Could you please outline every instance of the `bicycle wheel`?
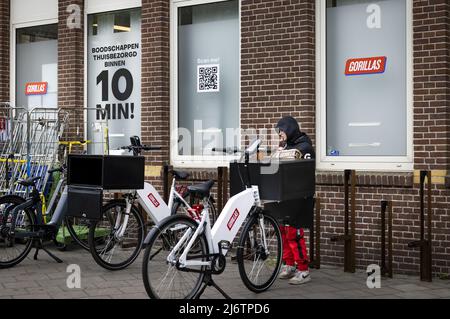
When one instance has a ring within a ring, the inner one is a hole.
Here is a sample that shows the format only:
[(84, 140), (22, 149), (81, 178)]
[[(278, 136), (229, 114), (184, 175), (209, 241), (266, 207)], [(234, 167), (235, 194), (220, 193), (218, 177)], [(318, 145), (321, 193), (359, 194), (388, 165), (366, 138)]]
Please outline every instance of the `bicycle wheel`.
[(88, 219), (75, 217), (71, 217), (67, 216), (65, 219), (65, 225), (73, 241), (84, 249), (89, 251), (89, 243), (88, 238), (91, 221)]
[[(171, 214), (173, 215), (178, 214), (187, 215), (185, 216), (190, 216), (190, 215), (185, 204), (179, 200), (176, 200), (173, 205)], [(213, 201), (211, 198), (208, 198), (208, 202), (210, 215), (211, 227), (215, 222), (218, 216), (217, 215), (217, 211)], [(189, 195), (188, 195), (183, 199), (189, 203), (190, 201)]]
[[(192, 267), (189, 269), (196, 272), (191, 272), (177, 268), (178, 259), (198, 226), (198, 223), (186, 216), (180, 215), (174, 215), (167, 218), (160, 222), (157, 227), (153, 228), (149, 236), (149, 241), (144, 254), (143, 263), (143, 279), (145, 288), (150, 298), (161, 299), (190, 299), (194, 297), (201, 287), (205, 273), (205, 266)], [(202, 234), (197, 239), (191, 249), (191, 257), (197, 256), (196, 259), (206, 260), (205, 256), (208, 252), (208, 248), (205, 236)], [(168, 262), (168, 257), (178, 242), (188, 232), (186, 239), (181, 245), (174, 255), (173, 262)]]
[(19, 211), (16, 219), (15, 236), (10, 236), (9, 231), (11, 226), (12, 218), (11, 213), (14, 207), (25, 202), (25, 201), (22, 197), (11, 195), (0, 197), (0, 268), (8, 268), (20, 263), (28, 254), (32, 248), (33, 238), (21, 236), (21, 232), (28, 232), (32, 231), (32, 225), (36, 224), (34, 213), (28, 209)]
[[(277, 222), (272, 216), (259, 213), (253, 215), (246, 223), (242, 231), (237, 252), (237, 261), (240, 275), (243, 282), (248, 289), (254, 292), (259, 293), (265, 291), (272, 285), (276, 278), (280, 269), (282, 258), (282, 250), (281, 233)], [(263, 235), (265, 233), (265, 242)]]
[[(112, 200), (102, 207), (102, 219), (92, 222), (89, 232), (89, 245), (91, 253), (95, 261), (101, 266), (109, 270), (120, 270), (125, 268), (132, 264), (139, 254), (142, 247), (145, 232), (143, 219), (137, 209), (133, 204), (129, 215), (126, 214), (126, 202), (123, 200)], [(125, 216), (129, 216), (125, 231), (121, 237), (120, 234), (124, 225)]]

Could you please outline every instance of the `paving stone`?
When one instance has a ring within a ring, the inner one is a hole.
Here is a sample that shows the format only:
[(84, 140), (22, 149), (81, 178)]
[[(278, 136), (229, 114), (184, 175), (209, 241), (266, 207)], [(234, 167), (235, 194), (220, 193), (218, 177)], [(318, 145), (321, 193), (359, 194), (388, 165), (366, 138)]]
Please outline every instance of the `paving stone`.
[(405, 292), (413, 292), (417, 291), (428, 290), (428, 288), (415, 284), (409, 283), (411, 284), (396, 285), (392, 285), (391, 287), (398, 290)]
[[(129, 268), (116, 272), (112, 272), (104, 269), (95, 263), (89, 253), (83, 250), (71, 250), (64, 252), (54, 252), (64, 260), (64, 264), (58, 264), (44, 254), (40, 254), (39, 261), (28, 258), (14, 268), (0, 270), (0, 299), (23, 298), (53, 298), (57, 299), (72, 298), (95, 299), (147, 299), (141, 273), (142, 255)], [(417, 276), (395, 275), (393, 279), (382, 278), (382, 289), (369, 289), (366, 285), (367, 276), (364, 271), (358, 270), (355, 274), (344, 273), (342, 267), (334, 267), (325, 265), (319, 270), (311, 270), (312, 281), (304, 285), (294, 286), (283, 280), (277, 280), (269, 290), (260, 294), (256, 294), (247, 289), (241, 280), (236, 262), (228, 262), (226, 271), (221, 275), (213, 277), (215, 281), (227, 294), (236, 299), (301, 299), (360, 298), (369, 299), (402, 298), (450, 298), (450, 281), (434, 279), (432, 283), (421, 282)], [(78, 264), (81, 269), (81, 289), (68, 289), (66, 281), (69, 275), (66, 268), (70, 264)], [(222, 295), (212, 288), (208, 287), (201, 299), (223, 299)]]

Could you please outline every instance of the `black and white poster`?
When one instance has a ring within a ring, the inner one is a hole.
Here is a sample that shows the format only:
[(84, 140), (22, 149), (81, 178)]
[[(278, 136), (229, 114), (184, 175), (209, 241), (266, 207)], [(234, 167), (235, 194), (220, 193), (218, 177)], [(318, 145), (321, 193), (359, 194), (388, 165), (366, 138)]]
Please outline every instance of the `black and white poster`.
[(101, 153), (104, 147), (100, 141), (108, 136), (110, 150), (114, 150), (129, 144), (129, 137), (133, 135), (141, 135), (141, 17), (140, 9), (132, 9), (123, 11), (90, 15), (89, 20), (88, 52), (87, 56), (88, 62), (88, 138), (95, 141), (91, 147), (95, 147), (94, 153)]

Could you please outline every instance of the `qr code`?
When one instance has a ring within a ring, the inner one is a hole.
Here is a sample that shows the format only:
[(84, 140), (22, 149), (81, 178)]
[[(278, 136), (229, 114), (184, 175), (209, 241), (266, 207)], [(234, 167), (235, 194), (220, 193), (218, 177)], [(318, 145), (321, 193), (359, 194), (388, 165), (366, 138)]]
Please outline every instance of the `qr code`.
[(218, 64), (212, 64), (208, 65), (199, 65), (197, 68), (197, 93), (212, 92), (219, 92), (220, 86), (219, 78), (220, 70)]

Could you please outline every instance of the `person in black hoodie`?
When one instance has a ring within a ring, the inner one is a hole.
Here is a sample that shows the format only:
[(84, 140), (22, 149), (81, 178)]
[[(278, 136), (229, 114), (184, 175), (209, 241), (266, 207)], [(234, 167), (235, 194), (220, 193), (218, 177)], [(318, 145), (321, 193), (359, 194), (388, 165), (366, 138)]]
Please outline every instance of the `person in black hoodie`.
[[(302, 228), (298, 229), (290, 226), (280, 226), (282, 234), (283, 250), (283, 258), (284, 264), (279, 276), (280, 279), (289, 279), (289, 283), (294, 285), (303, 284), (311, 280), (309, 272), (309, 262), (304, 235), (304, 231)], [(302, 158), (309, 159), (315, 159), (315, 154), (311, 140), (305, 133), (301, 132), (297, 121), (291, 116), (281, 118), (276, 127), (280, 140), (280, 149), (296, 149), (301, 152)]]
[(315, 153), (312, 145), (312, 141), (306, 133), (300, 131), (300, 128), (297, 121), (291, 116), (287, 116), (282, 118), (278, 123), (276, 127), (279, 134), (280, 140), (280, 147), (287, 150), (292, 149), (298, 149), (302, 154), (302, 158), (308, 158), (315, 159)]

